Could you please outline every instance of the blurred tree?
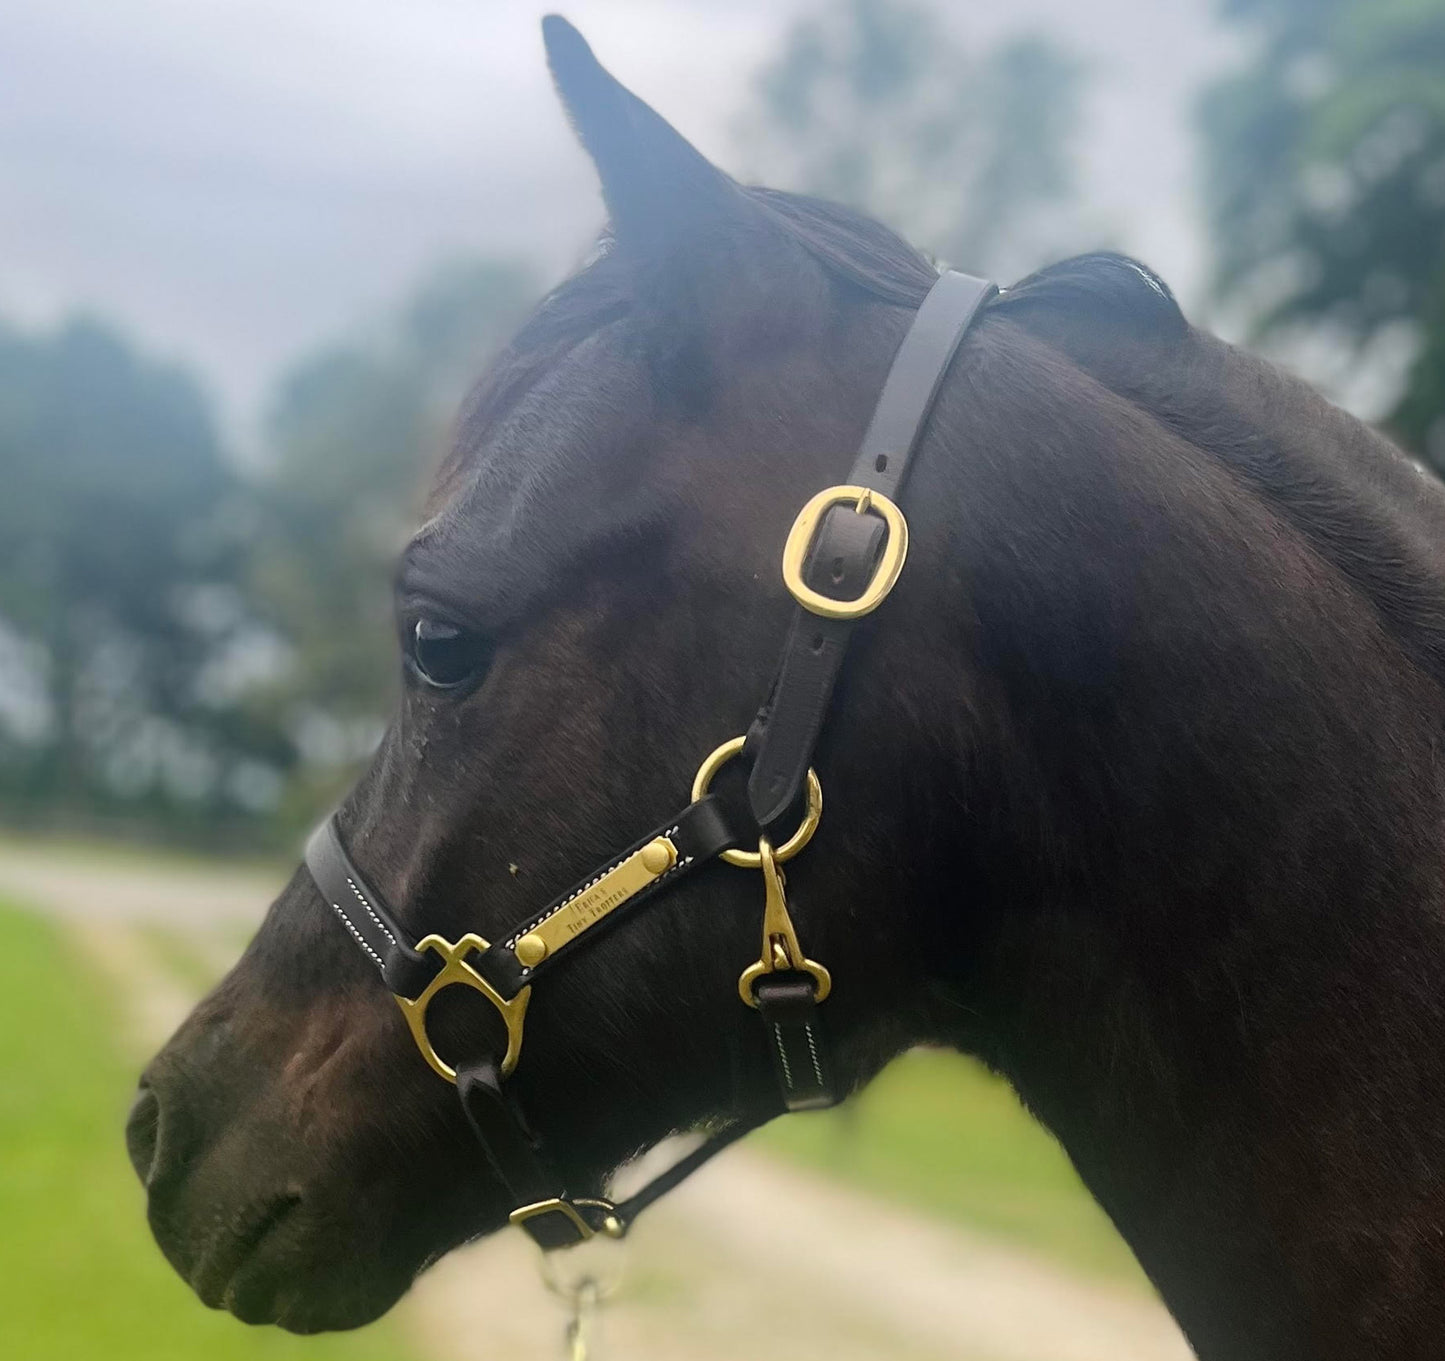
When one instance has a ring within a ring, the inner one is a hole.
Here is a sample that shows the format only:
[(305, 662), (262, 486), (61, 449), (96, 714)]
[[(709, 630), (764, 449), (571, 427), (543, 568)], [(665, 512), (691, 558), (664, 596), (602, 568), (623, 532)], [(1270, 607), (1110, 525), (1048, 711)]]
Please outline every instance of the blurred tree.
[(74, 321), (47, 338), (0, 330), (0, 617), (11, 706), (0, 717), (0, 785), (10, 799), (80, 810), (123, 807), (155, 814), (203, 804), (215, 812), (247, 803), (246, 763), (274, 755), (262, 734), (243, 731), (208, 686), (209, 668), (231, 641), (243, 612), (236, 589), (235, 478), (220, 446), (207, 402), (193, 380), (178, 370), (142, 359), (115, 333), (92, 321)]
[(745, 154), (768, 158), (748, 171), (765, 182), (846, 202), (877, 216), (949, 262), (1006, 277), (1025, 272), (1061, 251), (1072, 227), (1062, 220), (1073, 194), (1071, 139), (1078, 122), (1085, 81), (1083, 64), (1042, 37), (1014, 38), (976, 58), (964, 52), (931, 8), (901, 0), (836, 0), (793, 23), (779, 55), (755, 80), (755, 105), (739, 125)]
[(331, 347), (299, 365), (280, 383), (268, 423), (266, 457), (248, 479), (224, 456), (205, 396), (186, 374), (141, 359), (113, 332), (94, 322), (74, 322), (52, 337), (32, 338), (0, 326), (0, 689), (0, 802), (11, 817), (116, 814), (166, 831), (263, 839), (313, 818), (342, 776), (375, 739), (391, 701), (397, 667), (390, 618), (390, 571), (454, 408), (537, 291), (529, 271), (510, 263), (455, 264), (433, 275), (371, 343)]
[(258, 723), (278, 725), (292, 737), (300, 757), (288, 795), (287, 820), (310, 817), (373, 744), (393, 699), (398, 671), (391, 616), (391, 573), (456, 407), (491, 355), (507, 338), (539, 290), (529, 268), (509, 262), (483, 261), (447, 265), (429, 278), (373, 343), (332, 347), (300, 363), (280, 382), (267, 425), (267, 457), (256, 487), (259, 518), (250, 571), (250, 602), (277, 637), (285, 640), (287, 656), (266, 684), (251, 687), (247, 702)]
[(1223, 13), (1243, 25), (1255, 40), (1245, 68), (1209, 91), (1202, 106), (1209, 204), (1218, 246), (1217, 288), (1221, 296), (1248, 304), (1256, 336), (1282, 335), (1303, 324), (1325, 328), (1342, 341), (1357, 364), (1381, 344), (1405, 334), (1414, 356), (1389, 420), (1398, 436), (1445, 471), (1445, 0), (1220, 0)]

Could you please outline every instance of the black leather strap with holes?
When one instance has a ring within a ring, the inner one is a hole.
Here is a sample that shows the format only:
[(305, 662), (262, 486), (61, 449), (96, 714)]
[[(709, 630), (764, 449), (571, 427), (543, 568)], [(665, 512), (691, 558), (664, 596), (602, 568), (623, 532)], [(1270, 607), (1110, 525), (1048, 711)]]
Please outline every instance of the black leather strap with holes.
[[(897, 498), (936, 397), (957, 348), (980, 308), (998, 292), (991, 282), (950, 271), (941, 276), (921, 306), (896, 355), (847, 482)], [(798, 606), (771, 694), (749, 732), (748, 752), (753, 760), (747, 792), (758, 825), (769, 831), (785, 817), (797, 802), (847, 646), (857, 621), (825, 619)], [(872, 514), (859, 515), (851, 506), (840, 505), (826, 512), (809, 553), (804, 576), (814, 590), (840, 600), (856, 597), (871, 578), (884, 542), (883, 522)]]
[[(856, 621), (825, 618), (799, 607), (795, 612), (771, 693), (750, 729), (744, 755), (753, 758), (747, 796), (761, 827), (771, 827), (789, 815), (816, 747), (843, 658)], [(827, 516), (804, 565), (804, 581), (825, 595), (856, 599), (871, 579), (887, 535), (882, 519), (844, 508), (842, 514)]]
[(467, 1118), (482, 1145), (487, 1160), (516, 1207), (566, 1195), (560, 1179), (541, 1154), (526, 1123), (504, 1085), (497, 1063), (485, 1058), (457, 1069), (457, 1089)]

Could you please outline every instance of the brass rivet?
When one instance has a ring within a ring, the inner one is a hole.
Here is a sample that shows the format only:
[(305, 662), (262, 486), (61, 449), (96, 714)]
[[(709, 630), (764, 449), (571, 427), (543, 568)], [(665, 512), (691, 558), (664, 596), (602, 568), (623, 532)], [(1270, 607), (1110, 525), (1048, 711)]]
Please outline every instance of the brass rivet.
[(641, 851), (641, 862), (644, 869), (654, 876), (659, 876), (672, 867), (676, 860), (676, 849), (666, 837), (660, 837), (647, 844)]
[(519, 940), (515, 948), (516, 957), (524, 967), (533, 968), (545, 958), (548, 952), (548, 945), (537, 933), (529, 933)]

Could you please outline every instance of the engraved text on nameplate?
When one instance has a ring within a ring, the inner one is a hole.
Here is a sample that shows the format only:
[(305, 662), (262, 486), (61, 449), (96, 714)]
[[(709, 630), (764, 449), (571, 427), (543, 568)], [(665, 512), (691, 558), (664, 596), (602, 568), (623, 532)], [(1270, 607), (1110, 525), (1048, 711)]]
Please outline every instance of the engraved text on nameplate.
[(665, 873), (676, 861), (676, 849), (664, 838), (659, 838), (629, 856), (596, 882), (535, 927), (530, 934), (542, 938), (549, 955), (598, 922)]

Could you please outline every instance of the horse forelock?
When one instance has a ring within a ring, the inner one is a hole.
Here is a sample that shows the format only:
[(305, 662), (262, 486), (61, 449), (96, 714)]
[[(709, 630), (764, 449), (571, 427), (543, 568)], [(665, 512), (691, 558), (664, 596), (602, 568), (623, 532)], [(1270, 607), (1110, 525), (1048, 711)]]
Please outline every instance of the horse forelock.
[[(584, 341), (617, 323), (633, 320), (639, 309), (656, 300), (656, 290), (639, 290), (637, 262), (616, 245), (609, 231), (602, 234), (589, 262), (549, 293), (514, 338), (480, 378), (460, 408), (450, 449), (435, 479), (426, 512), (431, 519), (454, 494), (459, 481), (489, 455), (489, 440), (497, 427), (551, 371), (563, 364)], [(758, 187), (743, 191), (766, 211), (767, 220), (840, 283), (874, 299), (910, 307), (920, 304), (937, 274), (927, 260), (888, 228), (856, 211), (827, 201)], [(658, 325), (659, 317), (646, 317), (648, 326)]]

